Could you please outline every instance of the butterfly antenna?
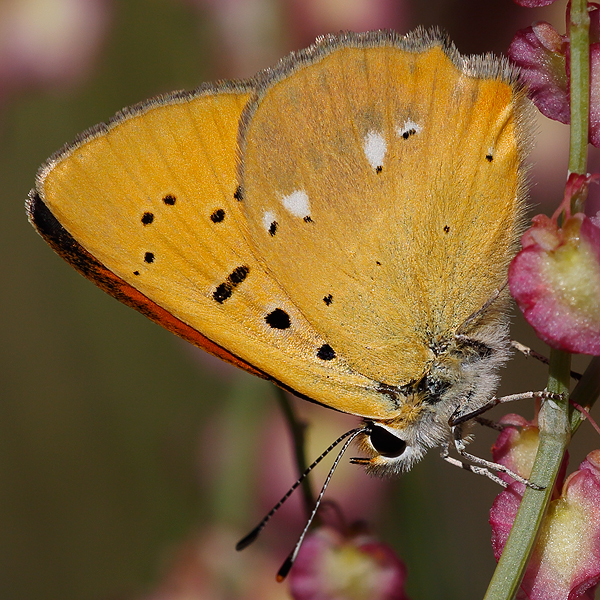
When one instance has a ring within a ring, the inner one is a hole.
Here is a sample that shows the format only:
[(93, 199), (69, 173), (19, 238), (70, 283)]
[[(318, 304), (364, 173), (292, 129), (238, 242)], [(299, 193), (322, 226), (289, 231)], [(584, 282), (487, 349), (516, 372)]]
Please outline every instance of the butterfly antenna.
[[(253, 530), (236, 544), (236, 550), (242, 550), (254, 542), (262, 530), (271, 518), (281, 507), (314, 468), (340, 443), (349, 436), (353, 436), (352, 439), (360, 432), (365, 431), (364, 427), (353, 429), (343, 434), (328, 447), (301, 475), (288, 491)], [(349, 442), (347, 442), (342, 450), (341, 455), (345, 451)], [(317, 501), (317, 507), (323, 494), (322, 491)], [(314, 517), (314, 511), (309, 520), (309, 525)], [(336, 460), (335, 465), (339, 462), (341, 454)], [(331, 473), (327, 480), (331, 479)]]
[[(345, 438), (349, 436), (339, 452), (330, 470), (319, 494), (312, 512), (295, 546), (280, 568), (277, 574), (277, 581), (282, 582), (288, 574), (292, 567), (295, 561), (306, 534), (316, 514), (327, 487), (342, 457), (354, 439), (360, 434), (368, 430), (368, 426), (355, 429), (348, 432), (342, 436), (327, 450), (325, 454)], [(322, 456), (314, 462), (318, 462), (323, 456)]]

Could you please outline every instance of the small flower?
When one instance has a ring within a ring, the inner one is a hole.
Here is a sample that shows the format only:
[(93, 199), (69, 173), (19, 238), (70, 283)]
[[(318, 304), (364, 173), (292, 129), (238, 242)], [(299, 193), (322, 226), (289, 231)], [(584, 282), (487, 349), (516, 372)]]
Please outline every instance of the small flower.
[[(523, 248), (512, 261), (508, 273), (510, 290), (526, 319), (533, 327), (540, 338), (552, 347), (570, 352), (594, 355), (600, 355), (600, 215), (590, 218), (581, 213), (570, 214), (571, 199), (579, 194), (583, 194), (589, 183), (598, 177), (570, 174), (563, 202), (551, 219), (541, 214), (533, 218), (533, 226), (523, 234), (521, 242)], [(558, 228), (557, 219), (563, 211), (565, 215), (562, 227)]]
[[(530, 421), (517, 414), (507, 414), (500, 419), (497, 424), (505, 426), (492, 448), (492, 457), (494, 462), (504, 465), (520, 476), (528, 478), (538, 449), (539, 441), (539, 430), (537, 422), (537, 417)], [(490, 512), (490, 524), (492, 528), (492, 545), (495, 557), (498, 561), (511, 530), (513, 521), (520, 504), (524, 488), (523, 484), (516, 482), (507, 474), (499, 473), (500, 477), (510, 485), (506, 490), (498, 495)], [(565, 476), (568, 460), (568, 453), (566, 453), (561, 466), (554, 492), (553, 497), (558, 498), (560, 488)]]
[[(539, 429), (535, 420), (530, 422), (520, 415), (514, 414), (507, 414), (497, 422), (504, 427), (492, 448), (493, 461), (507, 467), (515, 473), (528, 479), (536, 455), (539, 442)], [(499, 473), (500, 477), (509, 484), (514, 481), (508, 474)]]
[[(600, 449), (590, 453), (577, 471), (568, 477), (562, 489), (562, 494), (551, 502), (524, 578), (521, 587), (521, 596), (533, 600), (575, 600), (581, 598), (592, 600), (596, 586), (600, 581), (600, 492)], [(495, 556), (499, 560), (523, 494), (523, 485), (515, 482), (497, 497), (490, 512), (490, 522), (493, 531), (492, 540)]]
[[(521, 79), (527, 86), (529, 96), (540, 111), (549, 118), (566, 124), (570, 123), (569, 81), (570, 59), (570, 43), (568, 35), (560, 35), (549, 23), (539, 22), (527, 28), (518, 31), (512, 41), (507, 52), (509, 59), (520, 69)], [(600, 11), (596, 5), (589, 3), (590, 25), (590, 89), (589, 142), (600, 148), (600, 70)], [(552, 3), (544, 0), (520, 0), (518, 3), (524, 6), (539, 6)]]
[(522, 80), (526, 82), (528, 89), (528, 94), (539, 110), (547, 117), (568, 124), (570, 120), (570, 113), (565, 53), (568, 42), (565, 36), (561, 36), (549, 23), (539, 22), (517, 32), (510, 45), (507, 52), (509, 59), (519, 67)]
[(293, 600), (336, 600), (342, 598), (349, 600), (409, 600), (404, 589), (407, 569), (391, 548), (363, 531), (343, 532), (331, 526), (322, 526), (307, 536), (289, 576), (290, 589)]

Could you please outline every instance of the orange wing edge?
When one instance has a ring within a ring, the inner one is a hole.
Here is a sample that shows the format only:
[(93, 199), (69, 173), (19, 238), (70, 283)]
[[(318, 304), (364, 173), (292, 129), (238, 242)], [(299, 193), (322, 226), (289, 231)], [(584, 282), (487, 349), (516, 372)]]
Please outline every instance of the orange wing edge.
[(273, 380), (273, 378), (226, 350), (171, 314), (116, 275), (85, 250), (63, 227), (45, 204), (36, 190), (31, 190), (26, 206), (29, 219), (32, 224), (54, 251), (85, 277), (92, 281), (101, 289), (121, 302), (135, 309), (156, 323), (194, 345), (205, 350), (221, 359), (260, 377)]

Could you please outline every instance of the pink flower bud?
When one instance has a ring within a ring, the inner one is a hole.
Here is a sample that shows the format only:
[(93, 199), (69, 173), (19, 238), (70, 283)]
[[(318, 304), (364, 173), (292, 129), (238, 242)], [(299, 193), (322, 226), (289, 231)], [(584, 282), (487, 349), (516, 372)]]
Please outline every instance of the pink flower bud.
[[(583, 192), (595, 176), (584, 177), (571, 174), (563, 203), (551, 219), (542, 215), (534, 217), (532, 227), (522, 236), (522, 249), (513, 260), (509, 269), (509, 285), (512, 294), (525, 317), (541, 339), (553, 347), (570, 352), (594, 355), (600, 355), (600, 230), (598, 218), (589, 218), (581, 213), (570, 215), (570, 202), (572, 197)], [(561, 228), (557, 224), (558, 215), (564, 210), (565, 218)]]
[(294, 600), (336, 600), (342, 598), (350, 600), (409, 600), (404, 589), (406, 577), (406, 567), (389, 546), (364, 533), (343, 533), (331, 526), (323, 526), (307, 536), (289, 576), (290, 590)]
[(559, 34), (548, 22), (538, 22), (532, 26), (518, 31), (511, 42), (507, 54), (511, 61), (520, 68), (521, 78), (527, 85), (529, 96), (540, 111), (549, 118), (565, 123), (570, 123), (570, 113), (565, 53), (568, 42), (566, 37)]
[[(540, 111), (549, 118), (566, 124), (570, 123), (569, 69), (570, 65), (570, 43), (567, 35), (562, 36), (547, 22), (538, 22), (532, 26), (518, 31), (511, 42), (507, 53), (511, 61), (520, 68), (521, 80), (528, 86), (528, 95)], [(589, 116), (589, 142), (595, 146), (600, 148), (600, 70), (600, 11), (596, 5), (589, 3), (590, 25), (590, 93)], [(519, 4), (530, 7), (541, 6), (552, 3), (547, 0), (514, 0)], [(569, 12), (567, 12), (567, 23), (569, 20)]]
[[(530, 475), (532, 465), (537, 451), (539, 440), (539, 430), (536, 423), (527, 421), (524, 417), (516, 414), (504, 415), (497, 424), (507, 426), (500, 434), (492, 448), (493, 461), (503, 465), (519, 475), (526, 478)], [(502, 473), (497, 474), (508, 483), (512, 483), (513, 479), (509, 475)]]

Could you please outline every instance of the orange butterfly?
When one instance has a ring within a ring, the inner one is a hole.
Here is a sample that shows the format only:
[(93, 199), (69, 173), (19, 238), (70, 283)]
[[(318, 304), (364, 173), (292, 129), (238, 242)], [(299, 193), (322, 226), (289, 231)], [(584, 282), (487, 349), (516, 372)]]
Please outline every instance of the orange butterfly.
[(120, 112), (108, 123), (92, 128), (50, 158), (41, 168), (27, 204), (30, 220), (54, 250), (105, 291), (197, 346), (316, 403), (362, 417), (369, 425), (360, 432), (368, 458), (361, 461), (373, 473), (395, 473), (406, 470), (432, 446), (447, 447), (453, 437), (449, 419), (479, 411), (493, 398), (499, 368), (508, 357), (508, 295), (501, 289), (517, 243), (525, 204), (524, 156), (528, 138), (528, 114), (524, 94), (508, 64), (491, 57), (462, 57), (440, 33), (419, 29), (405, 36), (384, 32), (327, 36), (248, 81), (222, 83), (160, 97)]

